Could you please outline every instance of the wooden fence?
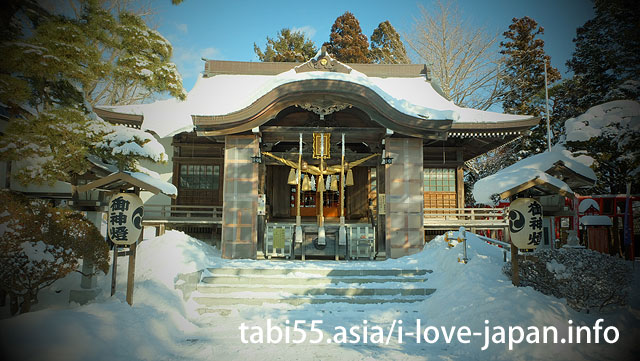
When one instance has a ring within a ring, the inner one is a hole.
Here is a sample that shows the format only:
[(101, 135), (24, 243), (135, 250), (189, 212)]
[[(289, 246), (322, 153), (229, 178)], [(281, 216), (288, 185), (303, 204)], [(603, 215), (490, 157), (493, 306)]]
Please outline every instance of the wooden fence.
[(505, 208), (424, 208), (424, 222), (423, 224), (425, 229), (458, 229), (461, 225), (466, 228), (489, 229), (503, 229), (508, 227), (508, 214)]
[(174, 224), (210, 224), (215, 223), (220, 224), (222, 219), (222, 206), (204, 206), (182, 205), (144, 205), (144, 219), (143, 223), (146, 225), (163, 224), (171, 223)]

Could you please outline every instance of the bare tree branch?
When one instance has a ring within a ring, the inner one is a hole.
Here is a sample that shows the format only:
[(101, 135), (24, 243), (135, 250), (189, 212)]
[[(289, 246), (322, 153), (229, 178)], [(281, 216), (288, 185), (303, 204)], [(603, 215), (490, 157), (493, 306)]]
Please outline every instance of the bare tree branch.
[(469, 27), (460, 16), (455, 0), (448, 0), (444, 3), (439, 0), (430, 8), (420, 7), (420, 17), (414, 19), (414, 25), (411, 33), (404, 35), (410, 48), (415, 52), (420, 59), (428, 64), (433, 78), (437, 80), (444, 93), (458, 105), (482, 109), (486, 109), (499, 101), (499, 96), (502, 92), (499, 69), (500, 57), (497, 51), (498, 34), (488, 34), (483, 28)]

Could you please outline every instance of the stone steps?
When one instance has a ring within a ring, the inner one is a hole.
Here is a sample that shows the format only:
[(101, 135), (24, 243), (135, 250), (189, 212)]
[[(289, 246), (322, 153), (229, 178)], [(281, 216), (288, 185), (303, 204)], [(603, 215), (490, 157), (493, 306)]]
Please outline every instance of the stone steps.
[(255, 268), (251, 269), (247, 268), (208, 268), (208, 272), (213, 275), (247, 275), (256, 276), (279, 275), (294, 275), (298, 273), (320, 276), (407, 276), (421, 276), (433, 272), (430, 270), (387, 269), (368, 268), (358, 269), (320, 269), (306, 268), (302, 269), (292, 268), (267, 268), (263, 269)]
[[(201, 314), (215, 312), (241, 305), (257, 306), (282, 305), (296, 306), (333, 303), (352, 304), (380, 304), (421, 302), (436, 290), (425, 285), (430, 270), (412, 270), (365, 268), (341, 269), (279, 268), (251, 269), (233, 268), (210, 268), (200, 273), (199, 281), (191, 287), (179, 286), (184, 290), (189, 288), (193, 291), (184, 294), (201, 306), (198, 310)], [(194, 277), (186, 277), (182, 279), (194, 279)]]
[(341, 287), (313, 287), (309, 286), (293, 287), (270, 287), (258, 288), (245, 286), (227, 285), (202, 285), (198, 287), (198, 291), (203, 294), (220, 295), (231, 295), (250, 292), (254, 293), (258, 296), (265, 293), (279, 293), (288, 295), (303, 296), (318, 296), (322, 295), (337, 296), (379, 296), (400, 295), (404, 296), (415, 295), (420, 295), (424, 296), (433, 293), (434, 289), (422, 287), (412, 288), (363, 288)]

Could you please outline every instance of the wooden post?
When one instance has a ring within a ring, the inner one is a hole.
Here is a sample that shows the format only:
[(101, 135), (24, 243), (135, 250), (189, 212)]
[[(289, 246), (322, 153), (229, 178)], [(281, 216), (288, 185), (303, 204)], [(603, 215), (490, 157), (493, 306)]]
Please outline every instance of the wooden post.
[(300, 203), (301, 190), (302, 174), (302, 132), (299, 135), (299, 146), (298, 169), (297, 176), (296, 199), (296, 226), (301, 226)]
[(345, 246), (345, 260), (348, 259), (347, 247), (348, 249), (347, 241), (345, 224), (344, 209), (344, 177), (345, 155), (345, 135), (343, 132), (341, 135), (341, 161), (340, 176), (339, 180), (340, 184), (339, 194), (340, 200), (339, 199), (340, 209), (340, 224), (339, 229), (338, 236), (336, 240), (336, 260), (339, 260), (338, 251), (339, 247), (341, 243)]
[(304, 250), (304, 241), (302, 237), (301, 217), (300, 210), (301, 197), (302, 175), (302, 148), (303, 144), (302, 139), (302, 133), (299, 133), (299, 147), (298, 168), (297, 175), (296, 198), (296, 221), (295, 236), (293, 244), (292, 252), (292, 256), (295, 260), (295, 246), (298, 242), (300, 244), (301, 252), (301, 260), (305, 261)]
[(320, 174), (318, 178), (318, 182), (317, 189), (320, 189), (320, 201), (319, 199), (320, 206), (319, 227), (324, 227), (324, 216), (323, 212), (324, 204), (324, 177), (323, 172), (324, 172), (323, 168), (324, 152), (324, 133), (320, 133), (320, 149), (321, 147), (320, 154)]
[(344, 181), (345, 171), (344, 166), (345, 168), (345, 137), (343, 132), (342, 134), (341, 144), (342, 152), (341, 158), (340, 183), (340, 217), (341, 225), (345, 224), (344, 223), (344, 195), (345, 185)]
[(511, 249), (511, 253), (512, 273), (512, 284), (517, 287), (519, 287), (519, 275), (518, 254), (518, 249), (512, 242), (510, 248)]
[[(134, 285), (135, 263), (137, 244), (137, 242), (131, 245), (130, 247), (128, 267), (127, 283), (126, 300), (129, 305), (133, 305), (133, 291)], [(142, 237), (142, 232), (140, 237)]]
[[(133, 295), (135, 272), (135, 263), (137, 244), (139, 242), (143, 239), (144, 227), (142, 229), (137, 241), (130, 246), (128, 268), (127, 283), (126, 300), (129, 305), (133, 305)], [(134, 189), (136, 195), (139, 196), (140, 194), (140, 188), (136, 187)]]
[(113, 247), (113, 257), (112, 270), (111, 291), (111, 296), (115, 295), (116, 285), (117, 264), (118, 252), (118, 245), (114, 244)]
[[(256, 243), (257, 245), (257, 250), (261, 250), (266, 254), (266, 246), (264, 242), (264, 238), (266, 226), (266, 211), (264, 215), (257, 215), (257, 221), (258, 223), (257, 228), (257, 232), (258, 238)], [(266, 195), (266, 167), (265, 163), (261, 162), (258, 166), (258, 194)], [(266, 196), (265, 197), (265, 209), (266, 207)]]

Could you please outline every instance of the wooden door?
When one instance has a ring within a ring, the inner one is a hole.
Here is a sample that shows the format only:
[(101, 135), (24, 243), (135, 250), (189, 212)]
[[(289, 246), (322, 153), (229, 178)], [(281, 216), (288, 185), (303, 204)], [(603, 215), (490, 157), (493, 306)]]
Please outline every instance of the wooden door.
[(609, 230), (605, 227), (592, 227), (588, 227), (587, 233), (588, 235), (588, 248), (599, 252), (605, 254), (609, 254)]

